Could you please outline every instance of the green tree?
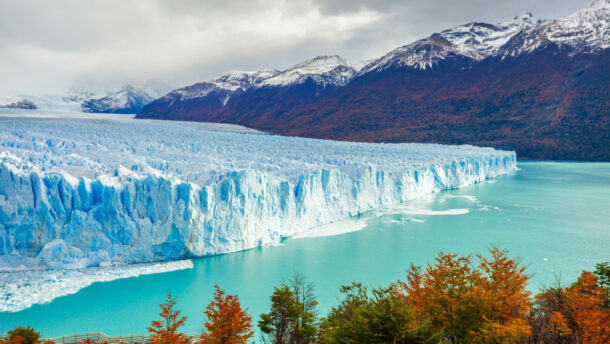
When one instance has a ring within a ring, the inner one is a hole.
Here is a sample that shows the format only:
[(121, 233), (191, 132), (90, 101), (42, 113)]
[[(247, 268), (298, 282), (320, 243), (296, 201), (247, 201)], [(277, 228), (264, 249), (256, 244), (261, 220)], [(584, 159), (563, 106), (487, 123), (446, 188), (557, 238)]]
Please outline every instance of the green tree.
[(264, 340), (274, 344), (306, 344), (315, 342), (317, 336), (318, 330), (316, 310), (317, 302), (315, 298), (313, 284), (307, 283), (303, 277), (295, 274), (289, 285), (283, 283), (280, 287), (276, 287), (271, 297), (271, 308), (269, 313), (265, 313), (260, 315), (259, 327), (264, 335)]
[(264, 335), (265, 340), (274, 344), (278, 344), (291, 343), (292, 325), (295, 321), (298, 311), (294, 295), (290, 287), (286, 285), (281, 285), (280, 287), (276, 287), (271, 297), (271, 308), (269, 313), (260, 314), (260, 320), (258, 325)]
[(40, 337), (40, 333), (36, 331), (28, 325), (27, 327), (19, 326), (16, 327), (12, 330), (8, 332), (7, 336), (10, 342), (13, 343), (19, 342), (22, 344), (35, 344), (39, 342)]
[(403, 299), (394, 293), (393, 288), (381, 288), (372, 290), (370, 297), (366, 288), (357, 282), (349, 286), (342, 286), (341, 291), (345, 296), (339, 306), (333, 307), (326, 318), (321, 322), (321, 334), (322, 342), (327, 343), (427, 343), (439, 342), (440, 337), (429, 330), (427, 325), (416, 325), (413, 318), (413, 312)]
[(316, 308), (318, 303), (315, 297), (314, 286), (312, 283), (307, 282), (304, 276), (295, 273), (292, 278), (290, 285), (294, 295), (297, 308), (297, 316), (294, 325), (293, 338), (292, 343), (301, 344), (313, 343), (316, 340), (318, 332), (317, 313)]
[(610, 262), (605, 262), (596, 264), (596, 268), (593, 273), (597, 276), (597, 284), (602, 288), (606, 290), (605, 306), (606, 308), (610, 307), (610, 302), (609, 298), (610, 294)]

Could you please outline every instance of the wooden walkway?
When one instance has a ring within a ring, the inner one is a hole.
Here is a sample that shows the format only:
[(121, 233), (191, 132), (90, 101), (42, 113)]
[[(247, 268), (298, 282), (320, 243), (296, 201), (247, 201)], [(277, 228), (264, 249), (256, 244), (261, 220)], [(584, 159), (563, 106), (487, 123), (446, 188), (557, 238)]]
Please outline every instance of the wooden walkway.
[[(100, 332), (89, 332), (85, 333), (80, 333), (62, 336), (47, 339), (50, 340), (57, 344), (87, 344), (88, 342), (91, 344), (145, 344), (150, 343), (148, 339), (149, 335), (145, 334), (139, 334), (116, 336), (110, 336)], [(193, 340), (196, 338), (193, 336), (188, 336)]]

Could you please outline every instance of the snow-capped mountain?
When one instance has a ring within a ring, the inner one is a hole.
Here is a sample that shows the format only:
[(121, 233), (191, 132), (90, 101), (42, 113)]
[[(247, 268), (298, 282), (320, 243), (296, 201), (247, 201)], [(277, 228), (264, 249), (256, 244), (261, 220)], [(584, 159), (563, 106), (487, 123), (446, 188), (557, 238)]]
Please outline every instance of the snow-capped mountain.
[(598, 51), (610, 48), (610, 0), (596, 0), (592, 5), (563, 18), (555, 20), (548, 20), (526, 28), (517, 35), (501, 48), (500, 54), (514, 56), (525, 53), (529, 53), (548, 44), (554, 44), (562, 48), (570, 48), (573, 52)]
[(285, 86), (304, 83), (307, 79), (311, 79), (315, 83), (324, 87), (329, 86), (344, 86), (361, 70), (365, 63), (365, 61), (349, 59), (336, 55), (331, 56), (320, 56), (313, 59), (302, 62), (286, 70), (271, 76), (259, 83), (254, 87), (277, 86)]
[(128, 85), (117, 91), (112, 91), (104, 92), (100, 94), (92, 91), (79, 91), (63, 98), (65, 102), (79, 104), (82, 111), (92, 113), (106, 113), (129, 114), (137, 113), (147, 104), (160, 95), (153, 91)]
[(365, 66), (361, 72), (363, 74), (373, 71), (380, 71), (392, 67), (413, 67), (419, 69), (424, 69), (432, 67), (440, 61), (452, 57), (463, 57), (475, 60), (481, 60), (498, 52), (499, 49), (515, 35), (525, 29), (535, 25), (540, 22), (532, 17), (531, 13), (527, 12), (515, 17), (512, 21), (495, 25), (475, 22), (463, 25), (434, 34), (429, 37), (396, 49)]
[(99, 113), (137, 113), (148, 103), (153, 100), (153, 97), (149, 94), (141, 89), (136, 88), (132, 86), (126, 86), (119, 91), (110, 93), (105, 96), (98, 98), (90, 98), (85, 100), (80, 104), (84, 112)]
[(362, 67), (362, 62), (354, 62), (338, 56), (324, 56), (307, 61), (280, 72), (272, 71), (255, 81), (239, 82), (239, 87), (228, 87), (213, 81), (216, 92), (192, 92), (193, 97), (183, 101), (182, 94), (190, 88), (175, 91), (145, 107), (135, 118), (168, 119), (231, 123), (284, 135), (364, 141), (467, 143), (517, 149), (519, 154), (538, 159), (610, 160), (608, 133), (610, 98), (610, 78), (608, 67), (610, 60), (610, 0), (598, 0), (589, 6), (563, 18), (554, 20), (539, 20), (526, 12), (505, 23), (493, 24), (474, 22), (436, 33), (426, 38), (398, 48)]
[(287, 111), (295, 106), (310, 103), (334, 89), (345, 86), (361, 69), (364, 65), (365, 61), (346, 59), (338, 55), (317, 57), (300, 63), (283, 71), (273, 70), (249, 71), (232, 71), (210, 81), (199, 83), (173, 91), (145, 106), (137, 116), (151, 118), (162, 118), (167, 114), (166, 109), (179, 109), (184, 119), (191, 120), (202, 114), (210, 117), (214, 117), (214, 121), (221, 121), (226, 113), (246, 113), (255, 109), (273, 109), (280, 112)]
[(488, 57), (499, 55), (515, 55), (532, 52), (537, 48), (547, 44), (554, 43), (561, 47), (569, 47), (580, 51), (589, 50), (601, 50), (610, 47), (610, 0), (596, 0), (592, 5), (563, 18), (555, 20), (536, 20), (529, 11), (515, 17), (512, 21), (493, 25), (484, 23), (471, 23), (463, 25), (434, 34), (429, 37), (396, 49), (365, 66), (359, 74), (364, 74), (371, 71), (380, 71), (392, 67), (411, 67), (419, 69), (424, 69), (432, 67), (443, 60), (456, 57), (461, 57), (478, 61)]
[(347, 59), (340, 56), (333, 56), (321, 56), (303, 62), (283, 71), (273, 70), (247, 71), (231, 71), (214, 79), (176, 90), (167, 95), (168, 98), (176, 97), (181, 100), (206, 97), (214, 92), (223, 99), (223, 104), (227, 103), (231, 95), (253, 89), (264, 87), (283, 87), (305, 83), (310, 78), (315, 84), (323, 86), (345, 86), (351, 79), (364, 65), (364, 61)]
[(279, 72), (275, 70), (263, 70), (259, 71), (231, 71), (207, 82), (198, 83), (184, 88), (173, 91), (169, 96), (170, 97), (177, 95), (180, 100), (185, 100), (204, 97), (213, 92), (219, 92), (226, 96), (227, 102), (229, 96), (237, 92), (242, 92), (260, 83), (265, 80), (278, 74)]
[(34, 110), (38, 108), (36, 104), (30, 100), (28, 99), (20, 99), (22, 100), (15, 101), (4, 105), (0, 105), (0, 108), (21, 109)]

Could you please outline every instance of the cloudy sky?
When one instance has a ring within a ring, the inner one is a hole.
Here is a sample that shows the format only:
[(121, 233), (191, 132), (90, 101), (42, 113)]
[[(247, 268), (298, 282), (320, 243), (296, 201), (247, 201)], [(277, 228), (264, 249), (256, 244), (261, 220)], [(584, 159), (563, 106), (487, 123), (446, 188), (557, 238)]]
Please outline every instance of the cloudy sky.
[(231, 69), (248, 70), (268, 68), (281, 69), (318, 55), (337, 54), (352, 58), (369, 59), (382, 55), (392, 49), (446, 28), (473, 21), (495, 22), (506, 21), (525, 11), (530, 11), (538, 18), (555, 18), (564, 16), (588, 5), (592, 0), (410, 0), (399, 1), (379, 0), (293, 0), (289, 1), (275, 0), (121, 0), (57, 1), (0, 0), (0, 97), (16, 94), (64, 93), (71, 87), (87, 85), (93, 88), (106, 87), (117, 88), (126, 83), (141, 84), (148, 80), (159, 80), (174, 88), (209, 79)]

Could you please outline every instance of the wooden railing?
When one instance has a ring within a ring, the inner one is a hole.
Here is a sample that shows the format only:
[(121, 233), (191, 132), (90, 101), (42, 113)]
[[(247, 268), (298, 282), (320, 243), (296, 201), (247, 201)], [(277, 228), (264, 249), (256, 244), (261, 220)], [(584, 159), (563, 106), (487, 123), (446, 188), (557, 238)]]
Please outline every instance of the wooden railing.
[[(130, 344), (145, 344), (150, 343), (148, 339), (150, 337), (145, 334), (139, 334), (116, 336), (110, 336), (100, 332), (90, 332), (86, 333), (80, 333), (62, 336), (47, 339), (50, 340), (57, 344)], [(195, 336), (189, 336), (193, 342)]]

